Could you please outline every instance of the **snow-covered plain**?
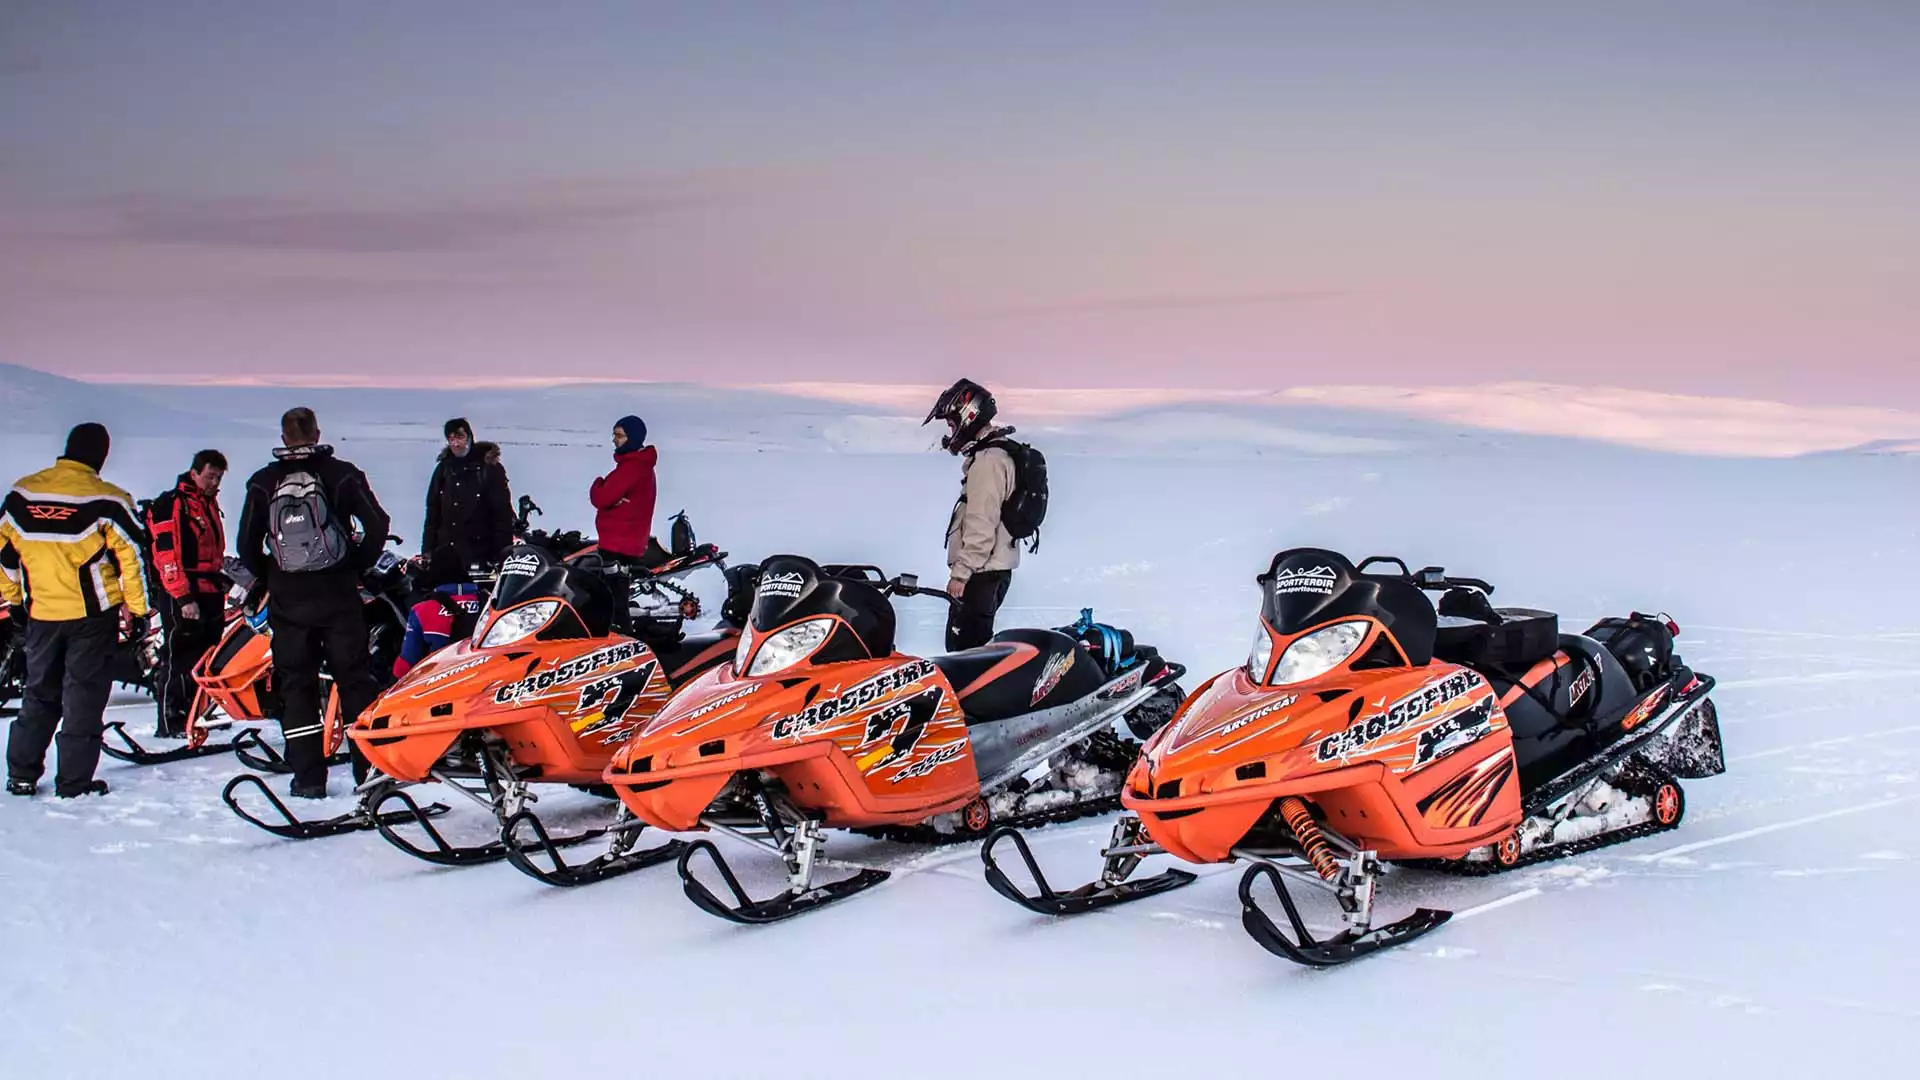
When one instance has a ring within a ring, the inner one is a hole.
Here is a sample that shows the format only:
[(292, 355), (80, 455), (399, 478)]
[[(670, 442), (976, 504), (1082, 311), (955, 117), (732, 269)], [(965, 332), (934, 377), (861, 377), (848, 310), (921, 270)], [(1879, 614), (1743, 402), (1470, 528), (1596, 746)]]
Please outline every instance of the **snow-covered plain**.
[[(1920, 933), (1909, 913), (1920, 884), (1920, 602), (1914, 457), (1845, 452), (1774, 460), (1694, 457), (1304, 406), (1242, 406), (1227, 402), (1048, 420), (1031, 430), (1054, 464), (1055, 517), (1016, 583), (1003, 623), (1060, 624), (1089, 604), (1203, 675), (1240, 662), (1256, 616), (1255, 574), (1278, 547), (1309, 544), (1401, 557), (1495, 580), (1500, 601), (1558, 609), (1571, 627), (1634, 608), (1672, 612), (1688, 662), (1717, 677), (1730, 773), (1689, 785), (1689, 817), (1677, 832), (1488, 880), (1400, 872), (1382, 888), (1388, 918), (1421, 904), (1455, 909), (1455, 922), (1410, 946), (1331, 973), (1300, 970), (1262, 952), (1239, 928), (1234, 869), (1213, 869), (1194, 887), (1074, 921), (1035, 918), (987, 890), (974, 845), (928, 851), (835, 836), (830, 855), (896, 871), (880, 889), (780, 926), (739, 929), (696, 911), (667, 867), (578, 891), (548, 890), (503, 865), (446, 871), (406, 858), (372, 834), (289, 844), (236, 821), (216, 796), (237, 765), (224, 757), (140, 770), (105, 762), (108, 799), (0, 801), (0, 1022), (5, 1076), (336, 1076), (1269, 1076), (1307, 1073), (1528, 1077), (1898, 1075), (1920, 1021)], [(744, 559), (784, 550), (939, 575), (942, 530), (958, 470), (911, 417), (793, 397), (630, 387), (506, 393), (116, 389), (71, 405), (164, 407), (102, 417), (120, 434), (107, 476), (143, 494), (157, 491), (203, 441), (226, 448), (242, 473), (266, 456), (271, 418), (298, 399), (315, 403), (331, 441), (365, 468), (410, 539), (441, 418), (462, 412), (506, 449), (512, 479), (547, 507), (547, 526), (589, 526), (583, 486), (603, 466), (608, 421), (639, 410), (662, 446), (662, 512), (687, 508), (702, 534)], [(1093, 874), (1106, 819), (1036, 832), (1035, 851), (1059, 882)], [(58, 440), (21, 424), (0, 435), (0, 468), (9, 478), (44, 464)], [(937, 649), (937, 612), (903, 601), (903, 649)], [(122, 696), (113, 711), (137, 733), (150, 724), (151, 703)]]

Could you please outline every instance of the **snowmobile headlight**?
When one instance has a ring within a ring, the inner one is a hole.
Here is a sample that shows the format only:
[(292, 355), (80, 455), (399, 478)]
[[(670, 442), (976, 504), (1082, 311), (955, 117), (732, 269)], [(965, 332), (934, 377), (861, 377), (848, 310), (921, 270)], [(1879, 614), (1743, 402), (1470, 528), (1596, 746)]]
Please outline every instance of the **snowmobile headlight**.
[(754, 650), (747, 635), (742, 636), (735, 665), (738, 672), (747, 652), (752, 651), (752, 661), (743, 674), (752, 677), (768, 675), (788, 668), (810, 656), (830, 636), (833, 622), (832, 618), (817, 618), (803, 621), (764, 638)]
[(1268, 685), (1283, 686), (1311, 680), (1327, 673), (1353, 655), (1367, 637), (1369, 628), (1365, 621), (1349, 621), (1335, 624), (1305, 636), (1292, 643), (1283, 654)]
[(1256, 684), (1263, 683), (1272, 659), (1272, 636), (1263, 622), (1257, 629), (1256, 638), (1252, 646), (1247, 664), (1247, 673), (1250, 680)]
[(479, 648), (493, 648), (507, 645), (535, 634), (552, 620), (561, 605), (558, 600), (546, 600), (532, 603), (509, 610), (497, 616), (486, 629), (484, 636), (479, 642)]

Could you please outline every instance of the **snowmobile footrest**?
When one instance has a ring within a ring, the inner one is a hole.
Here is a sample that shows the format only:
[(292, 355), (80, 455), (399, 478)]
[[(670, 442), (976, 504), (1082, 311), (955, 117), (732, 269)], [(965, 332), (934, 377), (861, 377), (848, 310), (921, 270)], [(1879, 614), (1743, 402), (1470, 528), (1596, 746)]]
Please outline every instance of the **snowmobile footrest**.
[[(401, 815), (392, 814), (377, 818), (366, 809), (366, 802), (349, 813), (315, 821), (302, 821), (293, 814), (282, 800), (272, 792), (258, 775), (247, 773), (233, 777), (222, 791), (221, 798), (238, 817), (268, 832), (286, 839), (301, 840), (333, 836), (378, 828), (399, 822), (387, 820)], [(247, 786), (255, 787), (281, 818), (280, 822), (270, 823), (248, 812), (239, 805), (235, 794), (238, 789)], [(436, 803), (415, 812), (426, 816), (437, 816), (448, 811), (449, 807)]]
[[(1074, 915), (1117, 905), (1185, 886), (1197, 879), (1193, 873), (1175, 869), (1147, 878), (1104, 885), (1096, 881), (1063, 893), (1052, 890), (1023, 837), (1015, 828), (1003, 826), (989, 834), (981, 850), (988, 884), (1000, 895), (1036, 913), (1057, 916)], [(1033, 896), (1022, 892), (996, 863), (993, 855), (995, 844), (1010, 838), (1032, 877), (1037, 893)]]
[[(509, 819), (502, 828), (502, 841), (507, 859), (515, 868), (547, 885), (558, 887), (572, 887), (592, 884), (678, 858), (686, 846), (685, 842), (675, 840), (656, 847), (617, 854), (609, 853), (578, 865), (567, 864), (559, 849), (607, 834), (613, 830), (594, 830), (575, 836), (551, 838), (538, 818), (529, 811), (524, 810)], [(542, 865), (536, 858), (543, 859), (548, 865)]]
[[(163, 764), (229, 752), (235, 747), (233, 742), (182, 746), (163, 751), (149, 750), (127, 733), (123, 722), (113, 722), (104, 726), (101, 751), (110, 758), (130, 764), (143, 766)], [(115, 746), (113, 739), (118, 739), (124, 746)]]
[[(1404, 944), (1446, 923), (1453, 915), (1449, 911), (1421, 908), (1400, 921), (1360, 933), (1348, 930), (1321, 942), (1312, 938), (1278, 872), (1269, 865), (1254, 865), (1243, 875), (1239, 888), (1243, 927), (1261, 946), (1273, 954), (1310, 967), (1323, 968), (1341, 965), (1382, 949)], [(1257, 904), (1252, 895), (1253, 882), (1262, 875), (1271, 881), (1295, 936), (1290, 939)]]
[[(391, 788), (366, 803), (372, 826), (393, 846), (423, 861), (444, 866), (471, 866), (499, 861), (507, 855), (504, 845), (497, 841), (470, 847), (460, 847), (449, 843), (430, 820), (444, 814), (449, 810), (443, 803), (433, 803), (423, 808), (407, 793), (397, 788)], [(402, 826), (418, 826), (433, 846), (429, 848), (415, 844), (395, 831)], [(387, 811), (380, 809), (394, 799), (402, 804), (402, 809)]]
[[(258, 729), (244, 729), (236, 735), (230, 745), (239, 761), (245, 766), (260, 772), (279, 774), (291, 774), (293, 770), (282, 753), (266, 742)], [(327, 757), (325, 764), (330, 767), (350, 763), (350, 755), (346, 750)]]
[[(763, 901), (755, 901), (748, 897), (725, 860), (711, 842), (703, 840), (688, 844), (679, 856), (678, 867), (686, 894), (694, 904), (710, 914), (737, 923), (752, 925), (776, 922), (864, 891), (887, 880), (891, 874), (877, 869), (864, 869), (849, 878), (801, 891), (790, 890)], [(737, 904), (730, 906), (694, 877), (689, 866), (693, 856), (702, 850), (714, 864)]]

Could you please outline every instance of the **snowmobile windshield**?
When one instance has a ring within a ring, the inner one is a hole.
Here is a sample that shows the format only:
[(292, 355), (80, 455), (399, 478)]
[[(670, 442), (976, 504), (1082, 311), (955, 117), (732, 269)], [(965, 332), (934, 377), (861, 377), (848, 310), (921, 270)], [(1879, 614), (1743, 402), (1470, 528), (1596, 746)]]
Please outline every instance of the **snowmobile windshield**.
[(1372, 618), (1385, 626), (1412, 666), (1422, 666), (1431, 660), (1436, 622), (1435, 609), (1417, 587), (1400, 577), (1359, 573), (1345, 556), (1322, 549), (1290, 549), (1276, 555), (1267, 573), (1258, 578), (1264, 592), (1262, 616), (1275, 632), (1289, 637), (1313, 627), (1343, 619)]
[[(896, 616), (887, 597), (871, 584), (857, 579), (827, 576), (816, 562), (799, 556), (786, 555), (769, 558), (763, 564), (749, 616), (747, 639), (754, 644), (771, 634), (806, 619), (829, 619), (833, 629), (810, 655), (814, 664), (882, 658), (893, 653)], [(751, 643), (741, 651), (743, 662), (757, 647)]]
[(610, 588), (590, 569), (560, 563), (541, 548), (523, 545), (512, 548), (503, 562), (488, 607), (487, 625), (499, 613), (540, 601), (560, 601), (560, 609), (536, 636), (542, 640), (608, 636), (611, 632), (613, 605)]

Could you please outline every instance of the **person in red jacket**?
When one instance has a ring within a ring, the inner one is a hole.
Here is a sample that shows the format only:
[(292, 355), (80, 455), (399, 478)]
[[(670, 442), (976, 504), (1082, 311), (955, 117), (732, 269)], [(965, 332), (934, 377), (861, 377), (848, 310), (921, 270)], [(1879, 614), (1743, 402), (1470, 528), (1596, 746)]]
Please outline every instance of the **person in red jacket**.
[(656, 499), (656, 448), (645, 445), (647, 429), (641, 418), (629, 415), (622, 418), (613, 428), (614, 468), (608, 475), (594, 480), (590, 490), (590, 499), (596, 510), (596, 530), (599, 549), (610, 556), (640, 561), (647, 551)]
[(157, 681), (157, 735), (164, 738), (184, 738), (195, 687), (191, 671), (218, 642), (224, 625), (224, 596), (230, 584), (224, 573), (226, 538), (217, 496), (229, 462), (218, 450), (202, 450), (193, 457), (190, 470), (179, 476), (174, 487), (154, 500), (149, 507), (147, 525), (152, 543), (152, 563), (165, 597), (159, 605), (165, 640)]

